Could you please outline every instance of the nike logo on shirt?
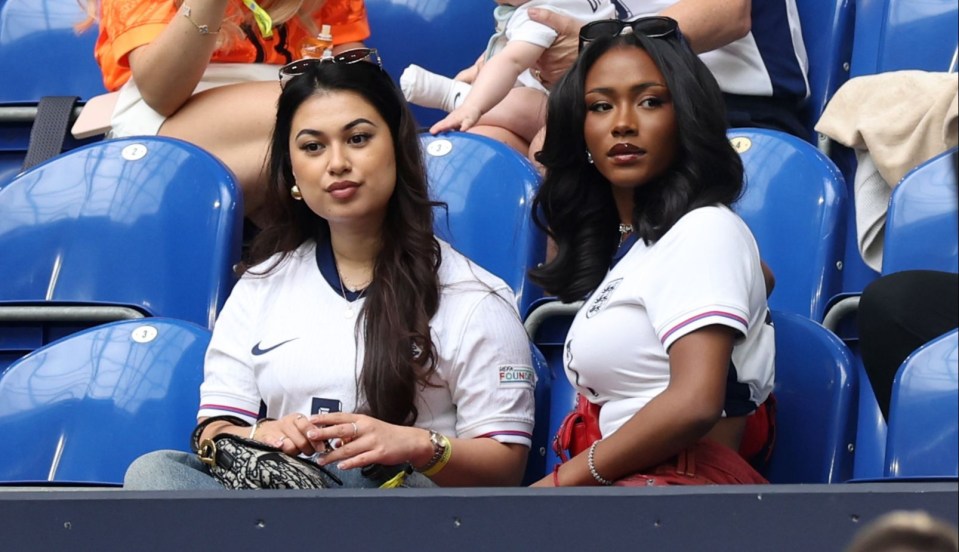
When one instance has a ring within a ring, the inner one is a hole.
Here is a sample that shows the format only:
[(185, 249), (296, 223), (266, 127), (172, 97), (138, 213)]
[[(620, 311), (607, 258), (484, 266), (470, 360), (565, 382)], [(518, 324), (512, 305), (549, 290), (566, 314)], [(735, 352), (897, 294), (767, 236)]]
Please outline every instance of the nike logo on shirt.
[(262, 342), (255, 344), (251, 350), (251, 354), (255, 356), (259, 356), (269, 352), (285, 344), (286, 344), (299, 338), (292, 338), (267, 348), (261, 348), (260, 346)]

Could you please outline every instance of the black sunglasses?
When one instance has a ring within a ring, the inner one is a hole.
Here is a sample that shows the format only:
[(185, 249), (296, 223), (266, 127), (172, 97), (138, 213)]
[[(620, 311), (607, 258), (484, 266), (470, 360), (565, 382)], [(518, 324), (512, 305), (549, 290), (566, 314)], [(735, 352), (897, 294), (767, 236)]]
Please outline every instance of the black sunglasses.
[(579, 51), (581, 52), (587, 44), (600, 38), (618, 36), (627, 32), (638, 33), (650, 38), (662, 38), (679, 33), (678, 23), (674, 19), (663, 16), (651, 16), (636, 19), (632, 21), (610, 20), (601, 20), (592, 22), (585, 25), (580, 29), (579, 38)]
[(383, 70), (383, 63), (376, 49), (374, 48), (359, 48), (355, 49), (347, 50), (335, 55), (321, 58), (310, 58), (298, 60), (285, 65), (279, 69), (279, 78), (281, 86), (294, 77), (303, 74), (312, 67), (324, 63), (328, 63), (351, 64), (361, 62), (366, 62), (378, 66), (380, 70)]

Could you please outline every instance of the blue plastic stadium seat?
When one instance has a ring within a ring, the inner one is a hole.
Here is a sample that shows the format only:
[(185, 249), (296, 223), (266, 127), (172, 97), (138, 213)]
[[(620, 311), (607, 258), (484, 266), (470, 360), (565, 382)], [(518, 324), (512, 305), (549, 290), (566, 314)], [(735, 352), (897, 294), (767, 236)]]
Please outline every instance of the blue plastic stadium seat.
[(41, 96), (60, 95), (77, 96), (84, 100), (105, 92), (100, 70), (94, 59), (93, 50), (97, 35), (96, 27), (78, 35), (73, 27), (87, 17), (76, 0), (6, 0), (0, 3), (0, 74), (4, 75), (3, 86), (0, 86), (0, 103), (36, 102)]
[(855, 8), (853, 0), (797, 0), (796, 5), (800, 18), (805, 48), (809, 64), (808, 76), (810, 91), (804, 110), (804, 119), (812, 143), (817, 143), (816, 132), (812, 129), (824, 110), (826, 104), (838, 88), (848, 79), (852, 52)]
[(886, 455), (886, 477), (941, 478), (956, 479), (959, 475), (959, 330), (953, 330), (919, 349), (906, 359), (896, 376), (893, 389)]
[(546, 469), (549, 455), (549, 444), (551, 436), (547, 422), (549, 413), (551, 381), (549, 366), (543, 354), (536, 345), (531, 342), (530, 346), (533, 365), (537, 377), (537, 381), (534, 393), (535, 401), (535, 423), (533, 431), (532, 442), (527, 461), (523, 484), (529, 485), (539, 480), (548, 473)]
[[(451, 78), (463, 69), (473, 64), (486, 47), (495, 25), (492, 15), (494, 4), (490, 2), (474, 1), (365, 0), (372, 35), (365, 43), (379, 49), (386, 69), (398, 83), (401, 73), (409, 64), (414, 63), (428, 70)], [(417, 120), (422, 127), (427, 127), (439, 120), (443, 114), (438, 110), (412, 106)]]
[(231, 267), (239, 260), (242, 214), (239, 191), (232, 173), (213, 156), (186, 142), (157, 136), (99, 142), (67, 152), (20, 175), (0, 190), (0, 334), (0, 370), (11, 361), (59, 337), (95, 324), (137, 316), (168, 316), (211, 327), (235, 280)]
[(437, 136), (421, 133), (432, 197), (447, 204), (449, 210), (436, 209), (435, 230), (438, 236), (447, 241), (456, 249), (505, 281), (516, 293), (520, 313), (525, 313), (531, 302), (542, 296), (542, 292), (527, 280), (526, 272), (545, 257), (545, 237), (533, 223), (529, 207), (541, 179), (530, 162), (510, 148), (497, 141), (473, 134), (453, 132)]
[(776, 347), (776, 367), (777, 429), (776, 442), (765, 476), (773, 483), (837, 483), (851, 479), (853, 472), (853, 444), (855, 440), (855, 400), (858, 382), (852, 356), (847, 347), (833, 334), (817, 323), (796, 314), (773, 311)]
[[(959, 240), (956, 230), (959, 225), (959, 202), (956, 170), (957, 150), (953, 149), (924, 163), (906, 175), (893, 192), (888, 209), (885, 232), (882, 274), (921, 269), (959, 272)], [(872, 480), (884, 477), (887, 448), (887, 426), (870, 385), (862, 385), (859, 392), (855, 469), (855, 479), (860, 480)], [(826, 319), (827, 327), (843, 329), (851, 327), (852, 315), (857, 310), (859, 293), (846, 293), (836, 297)], [(840, 331), (854, 353), (858, 352), (857, 338)], [(865, 382), (867, 375), (857, 354), (858, 373), (861, 380)]]
[[(33, 116), (25, 111), (36, 108), (41, 98), (48, 96), (77, 96), (82, 102), (105, 91), (100, 70), (94, 59), (93, 52), (97, 31), (95, 26), (78, 36), (73, 26), (87, 18), (77, 0), (0, 0), (0, 74), (3, 80), (0, 86), (0, 187), (18, 173), (23, 163), (29, 142)], [(96, 139), (76, 140), (66, 135), (63, 145), (65, 151)]]
[[(855, 77), (902, 70), (955, 71), (955, 58), (959, 33), (956, 22), (959, 5), (955, 0), (856, 0), (853, 48), (850, 76)], [(853, 189), (856, 164), (854, 154), (849, 148), (835, 147), (830, 154), (846, 178), (849, 194), (845, 248), (841, 294), (831, 299), (827, 317), (827, 326), (841, 335), (853, 351), (858, 351), (856, 328), (840, 307), (838, 315), (831, 304), (849, 304), (848, 298), (856, 296), (880, 274), (864, 264), (857, 245)], [(860, 388), (855, 478), (865, 480), (882, 477), (887, 435), (886, 425), (869, 384)], [(896, 238), (892, 237), (892, 265), (898, 264), (903, 257), (910, 258), (908, 250), (896, 252)], [(890, 230), (888, 218), (884, 247), (890, 247)], [(886, 254), (884, 250), (883, 274), (892, 268), (885, 266)], [(948, 234), (954, 236), (956, 227), (954, 223)], [(864, 379), (865, 373), (859, 362), (859, 373)], [(936, 241), (947, 238), (943, 234)], [(926, 260), (941, 257), (934, 255)]]
[(735, 128), (729, 130), (728, 136), (743, 160), (746, 178), (745, 193), (733, 208), (747, 223), (758, 242), (761, 256), (774, 273), (776, 285), (769, 302), (772, 309), (800, 314), (814, 320), (821, 320), (827, 299), (840, 290), (841, 275), (838, 265), (843, 256), (845, 231), (846, 189), (842, 177), (832, 162), (812, 145), (788, 134), (772, 130)]
[[(954, 0), (855, 0), (854, 35), (850, 76), (855, 77), (902, 70), (920, 70), (941, 72), (955, 70), (954, 61), (959, 40), (959, 29), (955, 23), (959, 14), (959, 4)], [(847, 229), (842, 291), (846, 293), (859, 293), (880, 274), (865, 265), (858, 250), (855, 224), (850, 224)], [(830, 155), (840, 167), (847, 182), (850, 198), (848, 212), (850, 221), (855, 221), (855, 207), (852, 195), (856, 162), (852, 151), (843, 147), (834, 147)]]
[[(959, 205), (956, 166), (959, 150), (955, 148), (924, 163), (906, 175), (893, 191), (887, 215), (884, 243), (882, 275), (908, 270), (936, 270), (948, 272), (959, 272)], [(890, 453), (891, 431), (882, 415), (871, 386), (863, 385), (860, 389), (855, 475), (856, 479), (876, 479), (888, 474), (886, 457)], [(859, 371), (862, 381), (867, 377), (860, 361)]]
[(44, 347), (14, 363), (0, 380), (0, 484), (42, 483), (119, 485), (130, 462), (140, 455), (156, 449), (189, 450), (189, 435), (193, 429), (203, 374), (203, 357), (210, 338), (210, 331), (188, 322), (163, 318), (110, 323), (72, 335)]
[(844, 339), (853, 354), (857, 376), (859, 382), (856, 420), (856, 430), (853, 477), (851, 481), (860, 482), (876, 481), (883, 478), (888, 428), (862, 361), (857, 339)]
[(922, 164), (907, 174), (893, 191), (887, 214), (883, 255), (883, 273), (887, 274), (904, 270), (919, 269), (959, 272), (959, 189), (957, 185), (957, 163), (959, 159), (959, 149), (954, 148)]
[(910, 69), (933, 71), (948, 71), (959, 40), (959, 28), (956, 24), (959, 6), (955, 0), (855, 0), (855, 24), (851, 75), (856, 76)]

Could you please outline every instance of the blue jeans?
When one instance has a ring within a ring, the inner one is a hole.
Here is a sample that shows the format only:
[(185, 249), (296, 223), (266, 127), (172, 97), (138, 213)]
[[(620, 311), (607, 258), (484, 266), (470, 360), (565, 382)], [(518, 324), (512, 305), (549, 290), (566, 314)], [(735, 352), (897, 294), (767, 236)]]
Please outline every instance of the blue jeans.
[[(146, 454), (136, 459), (127, 469), (124, 480), (124, 488), (132, 490), (226, 490), (219, 482), (214, 479), (206, 467), (195, 454), (171, 450), (161, 450)], [(342, 480), (344, 488), (375, 488), (379, 486), (377, 482), (363, 476), (360, 469), (342, 470), (330, 464), (327, 469)], [(406, 477), (402, 487), (436, 487), (435, 483), (427, 477), (415, 471)]]

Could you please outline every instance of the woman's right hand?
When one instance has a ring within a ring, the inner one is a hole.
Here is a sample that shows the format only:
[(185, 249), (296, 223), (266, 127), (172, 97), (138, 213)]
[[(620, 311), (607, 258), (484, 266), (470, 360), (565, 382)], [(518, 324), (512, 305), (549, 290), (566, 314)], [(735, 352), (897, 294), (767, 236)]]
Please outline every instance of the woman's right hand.
[(309, 430), (315, 427), (309, 423), (309, 418), (303, 414), (293, 413), (276, 420), (261, 421), (253, 435), (252, 439), (280, 449), (285, 453), (295, 456), (300, 454), (309, 455), (315, 454), (316, 450), (306, 435)]

